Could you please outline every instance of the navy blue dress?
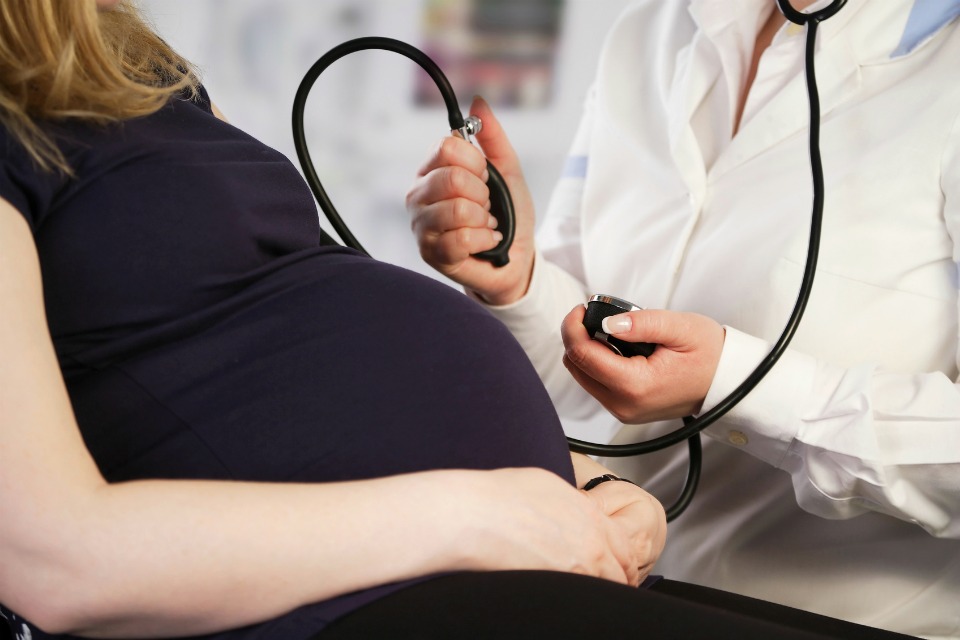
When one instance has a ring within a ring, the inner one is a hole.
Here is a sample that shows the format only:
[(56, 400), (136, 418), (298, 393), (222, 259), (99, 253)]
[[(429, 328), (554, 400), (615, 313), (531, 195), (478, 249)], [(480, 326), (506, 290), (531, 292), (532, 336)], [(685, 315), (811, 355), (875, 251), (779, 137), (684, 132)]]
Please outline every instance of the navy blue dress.
[[(369, 478), (432, 468), (544, 467), (573, 482), (571, 465), (558, 418), (531, 364), (508, 331), (481, 307), (442, 283), (335, 246), (321, 246), (316, 207), (302, 177), (284, 156), (213, 116), (204, 92), (195, 100), (175, 99), (154, 115), (108, 126), (60, 125), (55, 131), (76, 178), (38, 171), (6, 131), (0, 130), (0, 194), (22, 213), (31, 227), (40, 257), (49, 327), (84, 440), (105, 477), (112, 482), (146, 478), (193, 478), (311, 482)], [(273, 621), (213, 637), (307, 639), (331, 620), (404, 585), (387, 585), (305, 607)], [(32, 628), (33, 638), (48, 637)]]

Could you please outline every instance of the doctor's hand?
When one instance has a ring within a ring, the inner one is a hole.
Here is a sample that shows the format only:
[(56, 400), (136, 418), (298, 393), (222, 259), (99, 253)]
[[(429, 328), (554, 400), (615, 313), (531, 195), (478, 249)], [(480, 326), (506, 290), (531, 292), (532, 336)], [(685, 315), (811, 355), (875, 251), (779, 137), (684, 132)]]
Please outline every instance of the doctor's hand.
[(659, 346), (649, 357), (621, 357), (599, 342), (591, 339), (582, 324), (585, 308), (579, 305), (564, 318), (561, 329), (565, 350), (563, 362), (578, 383), (594, 397), (621, 422), (637, 424), (692, 415), (699, 412), (717, 369), (725, 335), (722, 325), (707, 317), (698, 314), (661, 310), (640, 310), (609, 317), (604, 321), (609, 334), (625, 341), (655, 343)]
[[(418, 172), (418, 177), (407, 193), (406, 204), (423, 259), (436, 270), (472, 291), (491, 304), (506, 304), (523, 297), (529, 285), (534, 261), (534, 215), (533, 202), (516, 154), (499, 123), (485, 101), (476, 97), (469, 112), (482, 120), (482, 127), (476, 138), (484, 153), (458, 135), (444, 138)], [(510, 264), (496, 269), (489, 262), (470, 256), (496, 247), (502, 236), (496, 228), (496, 220), (490, 213), (490, 194), (487, 184), (487, 158), (503, 176), (511, 194), (516, 216), (514, 241), (509, 252)]]

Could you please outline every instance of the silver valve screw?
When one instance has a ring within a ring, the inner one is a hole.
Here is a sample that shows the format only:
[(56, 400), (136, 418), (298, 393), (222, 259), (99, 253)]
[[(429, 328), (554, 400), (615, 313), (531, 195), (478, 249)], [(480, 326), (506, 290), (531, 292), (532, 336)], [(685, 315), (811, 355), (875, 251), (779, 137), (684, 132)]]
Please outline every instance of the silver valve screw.
[(474, 136), (482, 130), (482, 122), (478, 117), (471, 115), (464, 119), (464, 124), (459, 130), (465, 139), (469, 136)]

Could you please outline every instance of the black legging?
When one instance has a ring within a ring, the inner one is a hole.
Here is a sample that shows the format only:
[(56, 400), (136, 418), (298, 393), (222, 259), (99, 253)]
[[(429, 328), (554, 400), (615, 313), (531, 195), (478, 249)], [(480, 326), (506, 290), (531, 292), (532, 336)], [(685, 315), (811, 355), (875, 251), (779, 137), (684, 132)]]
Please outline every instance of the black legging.
[(582, 639), (654, 638), (658, 639), (727, 638), (769, 640), (841, 639), (846, 640), (891, 640), (908, 637), (717, 590), (662, 579), (646, 589), (636, 589), (599, 579), (558, 572), (522, 571), (452, 574), (423, 582), (371, 603), (334, 622), (313, 640), (347, 640), (387, 638), (393, 640), (578, 638)]

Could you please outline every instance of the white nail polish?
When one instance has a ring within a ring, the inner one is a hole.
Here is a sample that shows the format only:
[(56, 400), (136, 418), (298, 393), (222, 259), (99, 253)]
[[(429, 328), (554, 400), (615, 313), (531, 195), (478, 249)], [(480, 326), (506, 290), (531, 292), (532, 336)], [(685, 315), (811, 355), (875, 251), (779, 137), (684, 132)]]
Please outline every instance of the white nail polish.
[(603, 331), (609, 335), (615, 335), (621, 333), (628, 332), (632, 327), (632, 318), (627, 314), (618, 314), (620, 315), (609, 316), (602, 319), (601, 326)]

